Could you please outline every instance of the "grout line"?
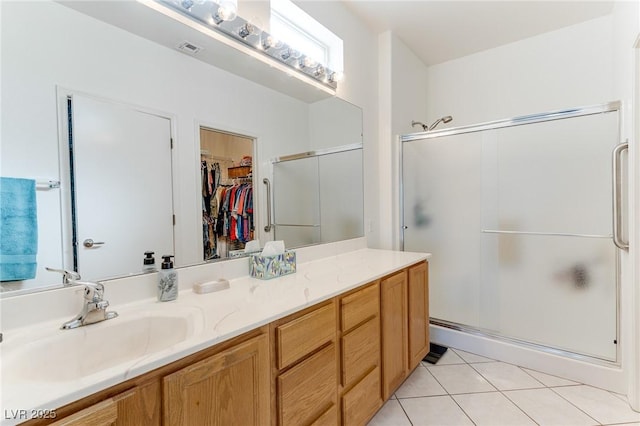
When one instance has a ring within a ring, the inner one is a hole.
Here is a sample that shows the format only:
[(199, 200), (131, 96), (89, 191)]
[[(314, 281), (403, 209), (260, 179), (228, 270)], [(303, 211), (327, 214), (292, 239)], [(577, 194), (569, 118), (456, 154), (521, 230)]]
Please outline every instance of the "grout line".
[[(601, 425), (602, 423), (597, 420), (590, 415), (575, 404), (557, 392), (552, 388), (549, 388), (551, 391), (572, 405), (577, 409), (582, 412), (590, 418), (594, 420), (597, 424)], [(574, 387), (581, 386), (589, 386), (587, 385), (581, 384)]]
[(471, 422), (475, 425), (477, 425), (470, 416), (460, 405), (455, 399), (453, 396), (449, 395), (449, 396), (459, 408)]
[(413, 426), (413, 421), (412, 423), (411, 419), (405, 409), (403, 405), (402, 404), (400, 399), (396, 399), (396, 400), (401, 408), (411, 426)]
[[(532, 377), (536, 382), (540, 384), (540, 386), (536, 387), (512, 388), (514, 389), (499, 389), (490, 379), (486, 377), (479, 371), (471, 365), (470, 366), (486, 380), (494, 386), (497, 390), (501, 392), (504, 391), (525, 390), (533, 390), (538, 389), (549, 388), (546, 385), (533, 377)], [(518, 368), (522, 371), (522, 369), (516, 365), (510, 364)]]
[[(396, 397), (406, 416), (409, 417), (402, 405), (401, 401), (405, 399), (428, 398), (445, 396), (449, 396), (469, 419), (474, 425), (476, 424), (455, 399), (454, 396), (459, 395), (487, 394), (492, 393), (500, 393), (507, 401), (513, 405), (535, 424), (538, 424), (529, 414), (508, 396), (505, 392), (520, 391), (533, 391), (537, 390), (548, 389), (594, 421), (598, 426), (602, 424), (578, 406), (554, 390), (556, 388), (587, 386), (604, 391), (625, 402), (626, 395), (622, 395), (608, 390), (588, 385), (548, 373), (540, 372), (540, 373), (561, 379), (573, 382), (572, 384), (567, 384), (552, 386), (547, 385), (527, 371), (524, 367), (511, 363), (487, 358), (487, 361), (471, 362), (464, 359), (453, 347), (449, 347), (462, 361), (462, 363), (444, 364), (440, 365), (434, 364), (432, 367), (468, 365), (478, 374), (492, 386), (495, 390), (491, 391), (471, 392), (458, 393), (454, 394), (450, 393), (435, 376), (431, 371), (429, 367), (421, 362), (420, 365), (427, 370), (446, 393), (446, 394), (400, 398)], [(506, 389), (499, 389), (486, 377), (481, 372), (474, 368), (474, 364), (485, 364), (490, 362), (506, 364), (514, 366), (529, 376), (541, 385), (540, 387), (530, 388)], [(611, 423), (606, 425), (626, 424), (624, 423)], [(527, 369), (533, 371), (539, 372), (533, 369)], [(471, 352), (466, 352), (475, 355), (477, 355)], [(410, 419), (409, 423), (413, 424)]]
[(554, 387), (573, 386), (579, 384), (584, 384), (573, 380), (567, 379), (563, 377), (547, 373), (529, 368), (521, 367), (523, 366), (517, 366), (521, 369), (527, 374), (529, 375), (536, 380), (542, 382), (538, 379), (529, 372), (530, 371), (534, 371), (538, 373), (554, 377), (559, 379), (566, 380), (572, 382), (571, 384), (560, 385), (554, 386), (550, 386), (543, 383), (546, 387)]

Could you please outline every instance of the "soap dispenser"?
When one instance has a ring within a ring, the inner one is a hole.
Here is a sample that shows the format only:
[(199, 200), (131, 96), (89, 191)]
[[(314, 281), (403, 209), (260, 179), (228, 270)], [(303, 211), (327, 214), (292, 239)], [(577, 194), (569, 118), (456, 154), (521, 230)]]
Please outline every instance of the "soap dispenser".
[(171, 301), (177, 299), (178, 293), (178, 279), (177, 274), (173, 268), (173, 262), (170, 260), (175, 256), (171, 255), (162, 255), (163, 261), (161, 267), (161, 269), (158, 274), (159, 278), (158, 289), (158, 301), (162, 302)]
[(142, 271), (143, 273), (156, 272), (157, 270), (155, 264), (154, 252), (152, 251), (146, 251), (145, 253), (144, 251), (145, 257), (143, 260), (143, 266)]

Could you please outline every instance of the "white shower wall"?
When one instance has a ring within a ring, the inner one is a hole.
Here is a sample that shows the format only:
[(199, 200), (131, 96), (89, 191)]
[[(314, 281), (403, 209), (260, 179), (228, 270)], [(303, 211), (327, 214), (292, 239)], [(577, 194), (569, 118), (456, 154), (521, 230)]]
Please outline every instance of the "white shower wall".
[[(417, 113), (426, 108), (426, 120), (450, 114), (455, 119), (448, 127), (466, 125), (520, 115), (583, 105), (592, 105), (615, 100), (622, 101), (621, 124), (621, 140), (630, 140), (630, 158), (638, 158), (635, 146), (638, 129), (633, 129), (634, 91), (638, 91), (638, 68), (640, 64), (635, 48), (640, 32), (640, 6), (637, 2), (617, 1), (610, 15), (433, 66), (423, 68), (426, 75), (426, 90), (416, 90), (414, 99), (409, 100), (411, 115), (407, 115), (409, 108), (398, 110), (400, 117), (391, 112), (393, 124), (417, 118)], [(636, 325), (640, 303), (637, 273), (631, 270), (629, 256), (624, 252), (621, 261), (622, 268), (620, 334), (622, 340), (619, 369), (590, 365), (504, 344), (497, 344), (492, 340), (463, 333), (451, 332), (443, 342), (482, 352), (487, 355), (554, 374), (565, 374), (581, 381), (628, 394), (632, 406), (640, 409), (640, 344)], [(631, 238), (631, 259), (640, 259), (635, 250), (640, 233), (634, 228), (639, 221), (640, 200), (631, 198), (629, 215)], [(394, 93), (401, 93), (421, 76), (414, 60), (405, 63), (412, 68), (409, 79), (392, 84), (390, 97), (400, 102)], [(635, 176), (629, 187), (630, 194), (638, 193), (638, 174), (633, 160), (630, 165), (630, 176)], [(391, 129), (391, 135), (408, 133), (406, 129), (398, 126)], [(439, 330), (435, 330), (434, 339), (444, 338)], [(394, 142), (380, 138), (382, 146)], [(396, 60), (403, 60), (403, 55), (390, 55)], [(391, 192), (388, 199), (398, 200)], [(393, 85), (401, 85), (400, 91)]]
[[(637, 2), (616, 2), (610, 15), (426, 68), (427, 89), (424, 97), (429, 119), (451, 114), (455, 120), (448, 126), (458, 126), (556, 109), (597, 104), (614, 100), (622, 100), (621, 127), (621, 140), (630, 139), (630, 159), (639, 158), (635, 153), (637, 129), (633, 130), (633, 94), (637, 87), (637, 63), (635, 46), (640, 30), (640, 7)], [(637, 311), (640, 300), (637, 275), (632, 275), (629, 258), (626, 253), (621, 253), (622, 272), (620, 334), (622, 342), (620, 357), (621, 368), (587, 367), (583, 364), (559, 359), (554, 356), (542, 356), (534, 351), (518, 349), (510, 345), (497, 345), (485, 339), (454, 333), (449, 341), (473, 349), (481, 349), (485, 354), (554, 373), (564, 373), (582, 381), (629, 394), (630, 399), (637, 409), (640, 405), (640, 381), (637, 377), (637, 363), (640, 358), (638, 346)], [(631, 210), (627, 212), (632, 228), (639, 221), (638, 200), (631, 199)], [(629, 190), (632, 195), (638, 192), (632, 180)], [(640, 258), (633, 250), (634, 234), (632, 229), (632, 258)], [(630, 165), (631, 174), (640, 166), (637, 162)], [(411, 102), (419, 103), (418, 97)]]
[(609, 15), (558, 30), (433, 66), (427, 68), (427, 110), (430, 118), (451, 114), (455, 120), (449, 126), (458, 126), (568, 107), (603, 103), (615, 99), (614, 86), (614, 61), (613, 16)]

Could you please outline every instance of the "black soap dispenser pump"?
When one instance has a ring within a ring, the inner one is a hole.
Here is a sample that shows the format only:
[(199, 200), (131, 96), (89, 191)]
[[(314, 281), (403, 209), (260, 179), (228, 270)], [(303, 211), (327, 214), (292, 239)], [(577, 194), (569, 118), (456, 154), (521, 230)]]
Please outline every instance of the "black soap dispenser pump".
[(155, 263), (155, 259), (153, 255), (156, 253), (152, 251), (145, 251), (144, 254), (145, 254), (145, 258), (143, 260), (143, 265), (142, 272), (144, 273), (155, 272), (157, 271)]
[(177, 299), (178, 295), (178, 279), (176, 271), (173, 268), (173, 263), (171, 259), (174, 255), (162, 255), (163, 260), (160, 271), (158, 273), (159, 277), (158, 288), (158, 301), (163, 302), (171, 301)]

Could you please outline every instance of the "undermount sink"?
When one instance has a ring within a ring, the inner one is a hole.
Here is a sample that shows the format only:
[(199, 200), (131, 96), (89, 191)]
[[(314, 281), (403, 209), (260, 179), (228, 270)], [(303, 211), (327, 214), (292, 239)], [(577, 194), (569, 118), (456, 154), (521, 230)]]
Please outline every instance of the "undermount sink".
[(197, 327), (195, 311), (190, 311), (177, 314), (167, 314), (155, 312), (134, 313), (129, 317), (125, 315), (99, 323), (74, 329), (57, 332), (56, 335), (23, 345), (3, 355), (3, 377), (45, 382), (58, 382), (74, 380), (100, 372), (114, 366), (156, 353), (186, 340), (193, 336)]

